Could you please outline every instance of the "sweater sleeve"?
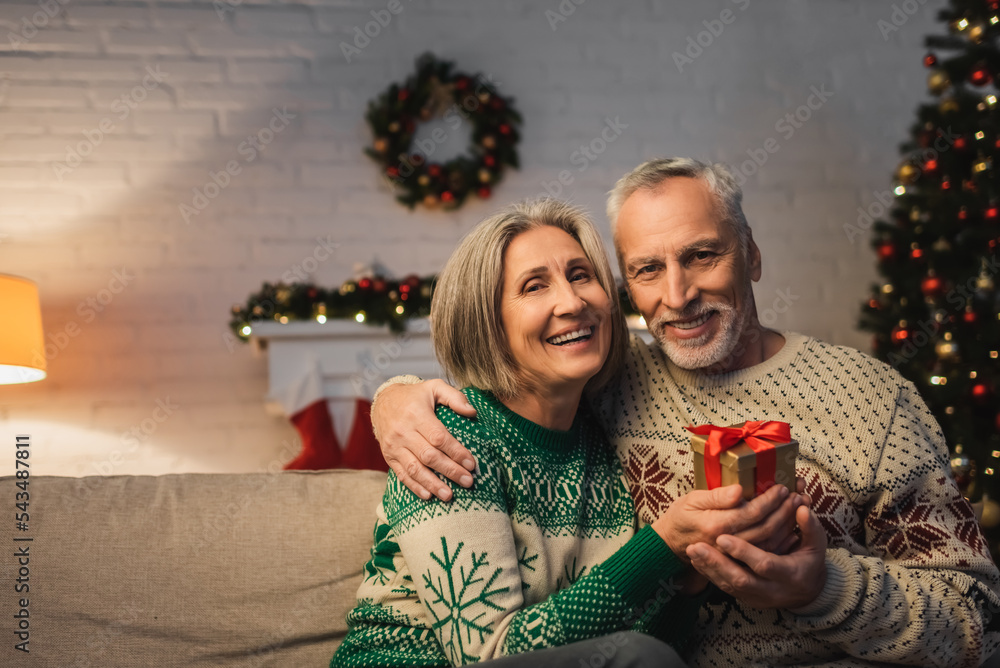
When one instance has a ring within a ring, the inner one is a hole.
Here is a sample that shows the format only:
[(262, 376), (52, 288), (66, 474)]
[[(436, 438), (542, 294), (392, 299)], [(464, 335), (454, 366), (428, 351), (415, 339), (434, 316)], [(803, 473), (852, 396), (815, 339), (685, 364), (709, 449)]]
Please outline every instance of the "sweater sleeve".
[(566, 588), (533, 605), (525, 606), (519, 564), (529, 563), (530, 555), (518, 554), (504, 492), (504, 475), (497, 457), (471, 434), (454, 434), (475, 454), (480, 470), (471, 490), (452, 485), (453, 501), (421, 500), (406, 491), (390, 473), (387, 516), (396, 533), (399, 549), (413, 577), (413, 586), (429, 617), (431, 627), (453, 666), (474, 663), (500, 656), (567, 644), (625, 629), (645, 630), (653, 619), (660, 621), (669, 614), (673, 599), (681, 600), (673, 581), (683, 570), (683, 565), (651, 528), (643, 529), (607, 559)]
[[(991, 614), (1000, 609), (1000, 579), (969, 503), (961, 495), (948, 469), (948, 452), (940, 429), (911, 382), (902, 387), (874, 478), (874, 487), (864, 525), (868, 555), (853, 554), (842, 548), (827, 550), (827, 581), (819, 597), (805, 607), (792, 611), (793, 622), (800, 628), (854, 656), (874, 661), (926, 666), (978, 666), (1000, 644), (1000, 634)], [(897, 474), (900, 462), (908, 463), (905, 477)]]

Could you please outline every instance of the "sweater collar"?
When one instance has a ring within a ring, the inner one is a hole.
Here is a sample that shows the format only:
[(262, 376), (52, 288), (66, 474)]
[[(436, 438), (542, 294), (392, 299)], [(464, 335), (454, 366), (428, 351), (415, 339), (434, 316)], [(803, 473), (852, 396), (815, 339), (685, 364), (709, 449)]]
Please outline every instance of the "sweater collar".
[(578, 442), (581, 418), (579, 410), (575, 416), (573, 424), (569, 430), (555, 430), (547, 428), (523, 417), (513, 411), (504, 404), (489, 391), (471, 387), (466, 390), (471, 399), (477, 398), (501, 417), (528, 441), (538, 446), (552, 450), (559, 451), (574, 447)]

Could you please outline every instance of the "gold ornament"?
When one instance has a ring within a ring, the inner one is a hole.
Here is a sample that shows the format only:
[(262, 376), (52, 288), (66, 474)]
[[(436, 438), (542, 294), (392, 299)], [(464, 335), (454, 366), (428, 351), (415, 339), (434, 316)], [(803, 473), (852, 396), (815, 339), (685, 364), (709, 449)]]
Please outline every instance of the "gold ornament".
[(978, 44), (982, 42), (985, 34), (985, 26), (980, 23), (975, 23), (969, 28), (968, 35), (969, 39), (974, 43)]
[(419, 185), (424, 186), (429, 185), (431, 181), (430, 177), (426, 174), (421, 174), (417, 180)]
[(480, 182), (484, 183), (488, 183), (492, 180), (492, 175), (490, 171), (486, 169), (480, 169), (478, 172), (478, 178)]
[(951, 84), (950, 80), (946, 72), (941, 69), (934, 69), (928, 76), (927, 84), (929, 90), (932, 94), (939, 95), (945, 91)]
[(388, 149), (388, 143), (387, 139), (383, 138), (377, 138), (374, 143), (374, 150), (379, 153), (385, 153)]
[(990, 160), (982, 160), (973, 164), (973, 169), (975, 173), (980, 173), (990, 168)]
[(939, 106), (939, 110), (944, 114), (953, 113), (958, 111), (960, 107), (957, 101), (953, 98), (948, 98), (943, 100)]
[(437, 206), (439, 202), (438, 197), (432, 194), (427, 194), (423, 200), (423, 204), (429, 208), (433, 208)]
[(491, 150), (496, 147), (496, 140), (494, 136), (490, 135), (485, 135), (481, 142), (484, 147)]
[(489, 92), (484, 91), (478, 94), (478, 99), (481, 103), (485, 104), (489, 102), (491, 97)]
[(940, 360), (952, 360), (958, 358), (959, 348), (958, 344), (952, 341), (939, 341), (935, 346), (935, 351)]
[(392, 121), (388, 126), (388, 130), (392, 133), (396, 133), (400, 131), (401, 126), (398, 121)]
[(344, 282), (339, 289), (339, 294), (344, 295), (351, 294), (357, 290), (357, 286), (356, 282), (350, 280)]
[(281, 304), (287, 303), (291, 295), (291, 290), (287, 288), (279, 288), (276, 292), (277, 301)]
[(907, 185), (914, 183), (921, 172), (917, 167), (912, 164), (907, 162), (902, 164), (897, 171), (897, 177), (900, 182)]

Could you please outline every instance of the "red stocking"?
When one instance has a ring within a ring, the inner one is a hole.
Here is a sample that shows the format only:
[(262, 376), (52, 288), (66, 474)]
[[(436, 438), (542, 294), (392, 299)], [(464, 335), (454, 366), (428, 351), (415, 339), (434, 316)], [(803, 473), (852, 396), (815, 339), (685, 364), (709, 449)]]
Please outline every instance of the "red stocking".
[(370, 413), (371, 403), (363, 398), (356, 401), (356, 408), (351, 432), (343, 458), (343, 464), (345, 468), (387, 471), (390, 469), (382, 456), (381, 450), (372, 430)]
[(334, 431), (331, 417), (324, 393), (320, 370), (317, 363), (303, 376), (278, 392), (275, 397), (280, 402), (302, 441), (302, 450), (298, 456), (284, 466), (284, 470), (314, 470), (338, 468), (341, 464), (341, 450)]

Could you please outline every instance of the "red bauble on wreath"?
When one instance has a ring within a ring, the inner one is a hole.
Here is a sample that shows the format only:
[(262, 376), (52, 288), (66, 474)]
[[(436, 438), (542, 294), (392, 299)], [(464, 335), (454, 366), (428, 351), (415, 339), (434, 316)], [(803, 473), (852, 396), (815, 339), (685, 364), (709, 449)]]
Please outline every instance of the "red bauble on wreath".
[[(500, 182), (505, 165), (516, 168), (520, 166), (516, 146), (520, 139), (517, 127), (522, 121), (520, 114), (512, 108), (512, 99), (501, 97), (487, 77), (453, 71), (453, 63), (440, 60), (428, 52), (417, 59), (415, 74), (410, 75), (402, 85), (394, 83), (376, 99), (369, 103), (366, 119), (374, 135), (373, 145), (365, 149), (365, 153), (378, 163), (396, 191), (396, 199), (411, 209), (421, 203), (429, 207), (458, 208), (469, 195), (489, 197), (492, 189), (485, 186), (481, 177), (482, 170), (489, 169), (491, 185)], [(419, 147), (412, 147), (417, 123), (439, 117), (448, 121), (465, 119), (472, 127), (472, 143), (467, 152), (443, 164), (429, 164)]]

